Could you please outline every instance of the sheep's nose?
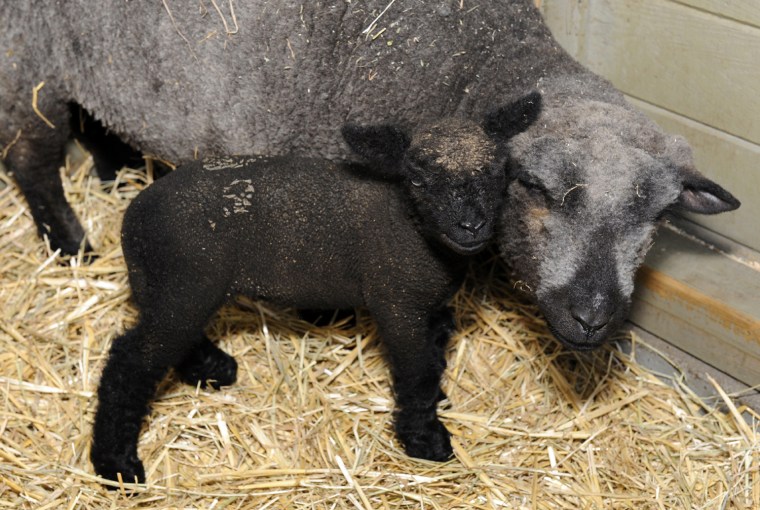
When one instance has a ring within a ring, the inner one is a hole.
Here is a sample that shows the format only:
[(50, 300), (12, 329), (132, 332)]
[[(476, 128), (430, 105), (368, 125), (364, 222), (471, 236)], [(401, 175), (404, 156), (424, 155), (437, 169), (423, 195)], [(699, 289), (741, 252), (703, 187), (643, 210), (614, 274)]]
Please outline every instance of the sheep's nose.
[(574, 308), (570, 310), (573, 317), (581, 326), (586, 336), (589, 338), (606, 325), (611, 318), (612, 314), (603, 309), (582, 309)]
[(460, 222), (459, 226), (471, 233), (472, 235), (476, 235), (478, 231), (482, 229), (485, 224), (485, 219), (473, 220), (468, 219)]

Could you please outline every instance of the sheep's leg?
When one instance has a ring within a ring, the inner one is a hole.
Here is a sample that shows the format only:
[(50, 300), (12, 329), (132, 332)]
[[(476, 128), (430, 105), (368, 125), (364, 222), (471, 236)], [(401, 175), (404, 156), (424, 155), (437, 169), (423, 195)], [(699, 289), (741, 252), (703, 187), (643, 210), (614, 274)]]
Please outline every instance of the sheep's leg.
[(107, 183), (115, 180), (117, 172), (125, 166), (136, 168), (144, 166), (144, 161), (141, 153), (123, 141), (115, 134), (107, 130), (101, 122), (97, 120), (79, 105), (72, 102), (69, 106), (72, 119), (71, 125), (75, 137), (92, 156), (96, 172), (101, 181)]
[(440, 394), (440, 381), (445, 367), (444, 348), (449, 336), (450, 314), (445, 308), (432, 313), (410, 313), (400, 316), (394, 313), (392, 317), (377, 317), (382, 338), (387, 347), (393, 376), (397, 408), (394, 430), (409, 456), (437, 461), (445, 461), (451, 457), (450, 434), (438, 418), (436, 412)]
[(195, 386), (199, 384), (203, 389), (208, 385), (217, 390), (224, 386), (232, 385), (236, 381), (237, 369), (237, 364), (234, 358), (213, 344), (208, 338), (204, 337), (199, 346), (192, 351), (176, 368), (177, 373), (183, 382)]
[(94, 424), (91, 458), (97, 474), (115, 481), (119, 472), (124, 482), (145, 481), (145, 472), (137, 454), (137, 445), (142, 422), (148, 412), (158, 384), (163, 379), (169, 368), (178, 365), (202, 342), (204, 321), (197, 318), (203, 314), (192, 314), (197, 310), (163, 310), (156, 314), (154, 309), (147, 309), (148, 318), (142, 318), (137, 326), (115, 340), (101, 378), (98, 394), (99, 402)]
[(98, 404), (93, 431), (93, 439), (91, 451), (91, 459), (96, 472), (105, 478), (116, 481), (120, 472), (123, 482), (145, 482), (145, 472), (137, 453), (137, 445), (142, 421), (149, 412), (149, 402), (153, 398), (158, 384), (168, 371), (168, 364), (152, 362), (147, 359), (144, 347), (145, 341), (145, 326), (139, 323), (134, 329), (130, 330), (114, 341), (109, 354), (109, 358), (102, 374), (98, 391)]
[[(72, 255), (77, 253), (84, 240), (84, 231), (75, 214), (65, 198), (59, 170), (64, 161), (64, 148), (70, 134), (69, 118), (70, 114), (66, 103), (58, 97), (53, 86), (50, 84), (38, 92), (38, 109), (55, 128), (48, 124), (27, 105), (17, 106), (9, 111), (0, 113), (3, 124), (0, 128), (0, 148), (4, 148), (6, 152), (4, 163), (9, 172), (13, 173), (16, 181), (28, 203), (40, 236), (48, 236), (52, 249), (61, 249), (62, 253)], [(85, 251), (90, 251), (89, 245), (85, 243)]]

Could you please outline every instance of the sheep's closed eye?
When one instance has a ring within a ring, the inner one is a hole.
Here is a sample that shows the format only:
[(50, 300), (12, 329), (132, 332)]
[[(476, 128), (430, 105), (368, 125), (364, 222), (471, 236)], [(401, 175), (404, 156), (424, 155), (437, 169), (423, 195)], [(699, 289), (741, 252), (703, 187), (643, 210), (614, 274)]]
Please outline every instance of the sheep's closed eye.
[(530, 177), (521, 175), (517, 177), (517, 182), (523, 187), (533, 194), (542, 196), (548, 200), (552, 198), (551, 197), (548, 191), (541, 183)]

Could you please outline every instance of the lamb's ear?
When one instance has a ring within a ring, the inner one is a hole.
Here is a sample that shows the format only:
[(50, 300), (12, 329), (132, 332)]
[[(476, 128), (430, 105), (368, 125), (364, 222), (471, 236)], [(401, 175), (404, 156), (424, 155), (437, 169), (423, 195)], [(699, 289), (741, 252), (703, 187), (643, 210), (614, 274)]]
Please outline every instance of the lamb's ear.
[(410, 140), (407, 134), (397, 126), (387, 124), (383, 125), (361, 126), (354, 124), (345, 124), (342, 129), (342, 134), (349, 147), (358, 155), (363, 157), (371, 166), (373, 170), (379, 173), (384, 177), (399, 177), (402, 167), (402, 162), (406, 151), (410, 145)]
[(678, 198), (678, 206), (682, 209), (686, 211), (703, 214), (714, 214), (729, 211), (736, 209), (740, 206), (740, 201), (736, 199), (733, 195), (717, 184), (703, 176), (696, 169), (689, 168), (681, 171), (682, 179), (682, 190)]
[(498, 108), (486, 115), (483, 125), (484, 131), (490, 136), (498, 140), (506, 140), (528, 129), (538, 117), (541, 111), (542, 101), (541, 95), (538, 91), (534, 91), (508, 104)]

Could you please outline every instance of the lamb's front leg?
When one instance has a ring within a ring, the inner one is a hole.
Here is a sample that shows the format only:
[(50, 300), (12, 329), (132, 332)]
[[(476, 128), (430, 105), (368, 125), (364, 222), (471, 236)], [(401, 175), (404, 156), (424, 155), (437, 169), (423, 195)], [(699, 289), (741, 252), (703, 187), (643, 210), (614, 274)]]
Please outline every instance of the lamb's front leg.
[(451, 316), (447, 308), (443, 308), (430, 313), (418, 313), (411, 311), (394, 315), (393, 319), (381, 316), (377, 317), (382, 339), (387, 347), (393, 377), (397, 408), (395, 420), (396, 433), (409, 456), (436, 461), (446, 461), (453, 455), (449, 432), (437, 417), (437, 403), (441, 396), (440, 383), (442, 374), (445, 368), (444, 348), (449, 336)]
[[(445, 371), (446, 365), (446, 350), (451, 336), (456, 330), (456, 325), (452, 309), (447, 306), (441, 308), (438, 312), (432, 315), (429, 322), (435, 345), (437, 349), (436, 353), (441, 372)], [(439, 389), (437, 401), (445, 400), (447, 397), (443, 389)]]
[(195, 386), (199, 384), (201, 388), (211, 387), (218, 390), (223, 386), (228, 386), (235, 383), (237, 375), (237, 363), (233, 357), (223, 351), (204, 336), (200, 342), (175, 369), (183, 382)]

